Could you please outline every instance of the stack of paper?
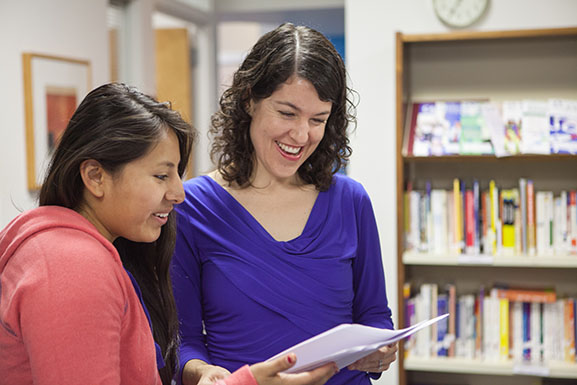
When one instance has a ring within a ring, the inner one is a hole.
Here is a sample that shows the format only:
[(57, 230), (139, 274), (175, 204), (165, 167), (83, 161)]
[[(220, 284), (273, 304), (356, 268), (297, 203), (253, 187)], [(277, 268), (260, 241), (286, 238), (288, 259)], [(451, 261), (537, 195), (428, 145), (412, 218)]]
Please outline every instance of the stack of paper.
[(448, 313), (432, 319), (420, 322), (405, 329), (395, 330), (383, 329), (356, 324), (342, 324), (291, 347), (269, 359), (270, 360), (289, 353), (295, 353), (297, 357), (297, 364), (285, 372), (290, 373), (296, 373), (311, 370), (330, 362), (335, 362), (339, 369), (343, 368), (372, 353), (383, 346), (392, 344), (411, 335), (420, 330), (448, 317)]

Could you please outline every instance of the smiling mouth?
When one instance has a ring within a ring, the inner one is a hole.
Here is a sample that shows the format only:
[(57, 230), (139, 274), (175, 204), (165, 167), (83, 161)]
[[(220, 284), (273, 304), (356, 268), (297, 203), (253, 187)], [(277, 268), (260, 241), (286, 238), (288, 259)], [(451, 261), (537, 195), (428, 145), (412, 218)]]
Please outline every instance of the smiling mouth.
[(295, 147), (284, 144), (277, 141), (275, 141), (275, 142), (280, 149), (285, 153), (293, 156), (297, 155), (301, 152), (303, 147)]
[(154, 213), (153, 215), (160, 218), (167, 218), (169, 214), (170, 213)]

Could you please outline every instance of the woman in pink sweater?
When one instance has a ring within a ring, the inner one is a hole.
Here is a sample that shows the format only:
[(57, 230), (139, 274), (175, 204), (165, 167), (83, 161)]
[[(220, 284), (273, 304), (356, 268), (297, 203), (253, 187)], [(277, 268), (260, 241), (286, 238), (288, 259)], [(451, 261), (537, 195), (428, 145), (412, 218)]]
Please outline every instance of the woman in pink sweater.
[[(175, 111), (130, 87), (120, 84), (108, 84), (95, 89), (86, 96), (72, 117), (55, 150), (39, 196), (39, 207), (19, 215), (0, 234), (0, 384), (21, 385), (35, 384), (52, 385), (79, 384), (170, 384), (177, 367), (178, 325), (168, 270), (175, 239), (175, 221), (173, 207), (184, 200), (181, 177), (189, 160), (194, 134), (193, 129)], [(224, 380), (225, 385), (322, 384), (336, 371), (334, 365), (328, 365), (310, 372), (293, 375), (280, 373), (293, 365), (297, 357), (289, 355), (278, 360), (243, 367)]]

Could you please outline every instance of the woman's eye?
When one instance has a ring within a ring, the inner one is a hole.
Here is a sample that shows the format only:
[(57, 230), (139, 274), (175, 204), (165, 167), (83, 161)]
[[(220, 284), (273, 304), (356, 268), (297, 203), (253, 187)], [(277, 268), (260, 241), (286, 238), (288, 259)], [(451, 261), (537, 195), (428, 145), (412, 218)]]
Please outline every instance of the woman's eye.
[(283, 116), (288, 117), (293, 117), (296, 115), (293, 112), (281, 111), (278, 112)]
[(167, 179), (168, 177), (168, 175), (155, 175), (156, 178), (161, 180), (163, 181)]
[(326, 122), (326, 120), (320, 119), (312, 119), (312, 120), (315, 125), (319, 125), (327, 123)]

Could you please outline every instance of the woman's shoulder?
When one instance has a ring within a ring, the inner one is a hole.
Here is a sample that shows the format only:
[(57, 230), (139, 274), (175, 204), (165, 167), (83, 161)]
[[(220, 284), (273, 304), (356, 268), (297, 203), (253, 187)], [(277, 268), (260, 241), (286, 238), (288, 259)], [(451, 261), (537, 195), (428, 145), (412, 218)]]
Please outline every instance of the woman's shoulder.
[(214, 182), (211, 177), (207, 174), (205, 175), (200, 175), (192, 178), (188, 180), (183, 183), (184, 188), (188, 191), (191, 190), (205, 189), (210, 186)]
[(364, 187), (361, 183), (346, 175), (341, 173), (334, 174), (332, 183), (330, 189), (336, 192), (346, 193), (351, 194), (357, 196), (367, 196), (367, 193)]

